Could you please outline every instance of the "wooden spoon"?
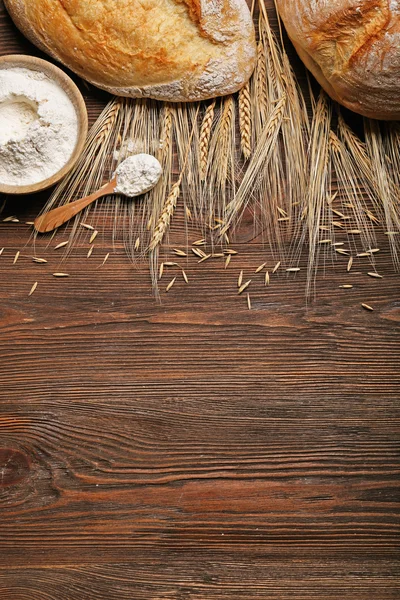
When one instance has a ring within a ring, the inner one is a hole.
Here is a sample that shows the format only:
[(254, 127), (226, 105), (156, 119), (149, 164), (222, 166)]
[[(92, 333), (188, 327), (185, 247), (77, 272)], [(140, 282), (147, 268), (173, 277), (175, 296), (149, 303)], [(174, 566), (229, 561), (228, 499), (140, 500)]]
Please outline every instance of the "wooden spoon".
[(34, 222), (34, 226), (37, 231), (41, 233), (44, 233), (52, 231), (62, 225), (75, 216), (85, 208), (99, 198), (114, 193), (117, 182), (117, 178), (116, 177), (99, 189), (99, 190), (88, 196), (52, 210), (47, 213), (36, 218)]
[(91, 195), (54, 209), (43, 215), (38, 216), (34, 223), (35, 228), (38, 232), (43, 233), (52, 231), (60, 226), (72, 218), (100, 197), (116, 193), (126, 195), (130, 198), (140, 196), (149, 191), (156, 185), (160, 178), (162, 173), (162, 168), (159, 162), (154, 156), (142, 153), (127, 158), (119, 165), (113, 179), (97, 191)]

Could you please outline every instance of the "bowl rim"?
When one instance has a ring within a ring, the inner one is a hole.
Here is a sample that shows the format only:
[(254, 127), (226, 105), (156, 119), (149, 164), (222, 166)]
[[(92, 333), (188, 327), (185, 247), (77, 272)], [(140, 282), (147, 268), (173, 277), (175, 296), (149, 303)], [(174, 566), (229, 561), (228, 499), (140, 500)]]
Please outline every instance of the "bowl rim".
[(52, 176), (40, 182), (34, 184), (19, 186), (4, 184), (0, 184), (0, 193), (13, 195), (14, 194), (29, 194), (42, 191), (56, 184), (73, 168), (82, 152), (84, 147), (88, 131), (88, 117), (87, 108), (83, 97), (79, 89), (70, 77), (61, 69), (52, 63), (43, 59), (34, 56), (18, 54), (0, 56), (0, 69), (4, 68), (5, 65), (26, 68), (32, 70), (41, 72), (60, 85), (72, 102), (76, 111), (79, 124), (78, 139), (74, 150), (69, 160), (64, 167)]

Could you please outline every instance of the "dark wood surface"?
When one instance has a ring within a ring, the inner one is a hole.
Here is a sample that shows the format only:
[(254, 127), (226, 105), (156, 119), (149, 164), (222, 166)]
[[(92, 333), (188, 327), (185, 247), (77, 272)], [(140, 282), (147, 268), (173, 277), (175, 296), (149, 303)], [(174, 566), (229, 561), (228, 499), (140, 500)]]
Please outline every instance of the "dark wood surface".
[[(226, 272), (216, 261), (198, 265), (192, 257), (185, 267), (191, 284), (179, 280), (160, 306), (153, 300), (146, 266), (132, 266), (118, 244), (103, 268), (98, 268), (108, 248), (98, 246), (89, 262), (85, 258), (87, 247), (76, 252), (68, 262), (69, 279), (59, 280), (50, 276), (58, 266), (58, 255), (47, 251), (48, 265), (34, 265), (30, 260), (29, 229), (23, 222), (34, 219), (47, 195), (8, 199), (0, 220), (13, 213), (21, 223), (0, 223), (0, 247), (6, 247), (0, 259), (0, 509), (0, 600), (198, 599), (317, 599), (386, 600), (399, 598), (398, 560), (399, 388), (399, 288), (383, 235), (379, 267), (383, 280), (370, 279), (360, 260), (347, 276), (344, 259), (319, 279), (317, 301), (305, 307), (303, 271), (297, 278), (276, 275), (267, 290), (253, 270), (264, 258), (260, 244), (236, 244), (240, 252)], [(0, 0), (0, 53), (26, 52), (41, 55), (15, 31)], [(236, 296), (236, 279), (241, 268), (255, 279), (251, 289), (252, 311), (247, 310), (245, 298)], [(93, 122), (108, 97), (81, 84)], [(351, 280), (355, 288), (345, 291), (338, 286)], [(27, 294), (36, 279), (40, 285), (30, 298)], [(374, 313), (361, 308), (362, 301), (374, 306)], [(22, 254), (16, 265), (11, 264), (18, 249)]]

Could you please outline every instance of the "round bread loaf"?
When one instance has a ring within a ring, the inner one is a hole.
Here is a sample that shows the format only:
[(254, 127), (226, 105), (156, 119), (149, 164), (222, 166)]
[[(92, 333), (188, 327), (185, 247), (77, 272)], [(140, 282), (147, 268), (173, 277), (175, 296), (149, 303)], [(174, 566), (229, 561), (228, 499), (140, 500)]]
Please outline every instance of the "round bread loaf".
[(300, 57), (329, 95), (335, 100), (354, 111), (368, 117), (378, 119), (393, 120), (400, 119), (400, 0), (276, 0), (277, 6), (288, 33)]
[(204, 99), (236, 92), (249, 79), (254, 68), (256, 51), (254, 26), (245, 0), (5, 0), (5, 4), (15, 23), (33, 43), (82, 77), (98, 87), (117, 95), (133, 97), (147, 97), (171, 101), (188, 101)]

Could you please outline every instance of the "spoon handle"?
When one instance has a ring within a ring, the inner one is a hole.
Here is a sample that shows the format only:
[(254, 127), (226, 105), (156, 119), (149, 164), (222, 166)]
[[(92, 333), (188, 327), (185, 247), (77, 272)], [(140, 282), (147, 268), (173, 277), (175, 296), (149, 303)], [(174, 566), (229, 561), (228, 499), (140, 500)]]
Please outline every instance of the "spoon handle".
[(115, 178), (109, 182), (97, 191), (88, 196), (52, 210), (36, 218), (34, 225), (37, 232), (44, 233), (52, 231), (68, 221), (97, 199), (108, 194), (113, 194), (116, 186), (116, 180)]

